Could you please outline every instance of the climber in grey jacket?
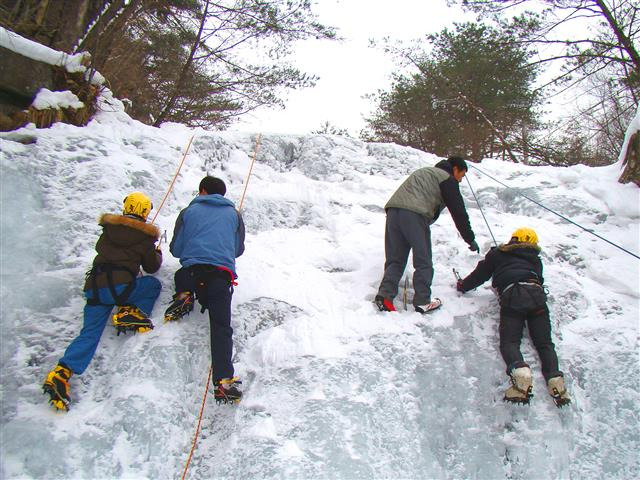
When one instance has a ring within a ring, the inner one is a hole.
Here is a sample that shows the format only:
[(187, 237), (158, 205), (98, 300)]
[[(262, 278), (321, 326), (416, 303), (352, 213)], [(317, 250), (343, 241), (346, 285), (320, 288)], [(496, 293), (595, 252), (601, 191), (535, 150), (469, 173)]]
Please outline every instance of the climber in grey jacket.
[(434, 273), (432, 259), (430, 227), (438, 218), (442, 210), (447, 207), (459, 232), (471, 251), (480, 253), (458, 185), (468, 170), (467, 163), (460, 157), (451, 157), (438, 163), (433, 167), (421, 168), (412, 173), (392, 196), (385, 206), (386, 215), (384, 275), (374, 301), (380, 311), (395, 311), (393, 300), (398, 292), (398, 286), (408, 259), (409, 251), (413, 250), (413, 263), (414, 269), (413, 284), (415, 292), (413, 304), (416, 311), (423, 313), (439, 308), (442, 304), (439, 299), (431, 300), (431, 285)]

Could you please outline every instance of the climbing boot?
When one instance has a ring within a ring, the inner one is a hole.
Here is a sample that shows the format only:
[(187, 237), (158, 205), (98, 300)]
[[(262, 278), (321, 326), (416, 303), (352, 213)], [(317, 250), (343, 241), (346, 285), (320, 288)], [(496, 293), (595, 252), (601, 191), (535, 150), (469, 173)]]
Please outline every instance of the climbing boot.
[(118, 311), (113, 316), (113, 324), (117, 330), (117, 334), (124, 333), (130, 331), (143, 333), (152, 330), (154, 327), (150, 319), (139, 309), (133, 306), (123, 306), (118, 308)]
[(173, 301), (165, 312), (164, 319), (165, 322), (176, 321), (189, 314), (194, 309), (194, 296), (192, 292), (178, 292), (173, 297)]
[(384, 297), (380, 295), (376, 295), (374, 302), (377, 307), (380, 311), (388, 311), (386, 312), (396, 311), (396, 308), (395, 308), (392, 300)]
[(217, 404), (232, 404), (239, 403), (242, 397), (242, 393), (237, 386), (242, 383), (237, 376), (232, 378), (225, 378), (214, 382), (214, 396)]
[(558, 408), (568, 405), (571, 401), (566, 388), (563, 376), (556, 376), (548, 380), (548, 390)]
[(72, 375), (72, 371), (64, 366), (58, 364), (47, 376), (43, 385), (43, 393), (50, 395), (49, 404), (51, 405), (57, 410), (68, 411), (69, 409), (70, 398), (69, 391), (69, 380)]
[(439, 298), (435, 298), (434, 300), (424, 305), (415, 305), (415, 311), (419, 313), (424, 314), (429, 313), (440, 308), (442, 306), (442, 302)]
[(529, 404), (530, 400), (533, 396), (532, 391), (532, 374), (531, 370), (527, 365), (522, 367), (516, 368), (511, 371), (510, 375), (512, 386), (507, 389), (503, 400), (508, 402), (525, 405)]

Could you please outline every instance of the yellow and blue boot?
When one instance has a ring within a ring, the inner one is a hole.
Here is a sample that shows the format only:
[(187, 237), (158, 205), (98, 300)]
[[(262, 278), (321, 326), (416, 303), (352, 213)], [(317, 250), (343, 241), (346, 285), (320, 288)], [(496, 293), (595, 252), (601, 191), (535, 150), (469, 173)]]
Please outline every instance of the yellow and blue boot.
[(113, 324), (116, 329), (118, 334), (129, 331), (138, 332), (146, 332), (152, 330), (154, 327), (150, 319), (139, 309), (133, 306), (121, 306), (113, 316)]
[(71, 399), (69, 393), (69, 380), (73, 373), (70, 369), (69, 369), (59, 364), (47, 375), (43, 385), (43, 393), (49, 394), (50, 398), (49, 403), (57, 410), (68, 411)]

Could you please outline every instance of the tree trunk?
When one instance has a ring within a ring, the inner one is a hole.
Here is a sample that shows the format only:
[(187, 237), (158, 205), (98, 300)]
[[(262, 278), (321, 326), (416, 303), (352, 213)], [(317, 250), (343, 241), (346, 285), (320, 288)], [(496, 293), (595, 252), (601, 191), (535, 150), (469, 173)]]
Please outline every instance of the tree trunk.
[(196, 53), (199, 48), (203, 31), (207, 18), (210, 1), (206, 0), (198, 33), (194, 41), (188, 58), (183, 66), (180, 74), (174, 84), (174, 89), (172, 94), (152, 126), (158, 127), (164, 122), (174, 107), (177, 99), (181, 91), (188, 72), (192, 64)]
[(78, 38), (79, 43), (75, 48), (76, 51), (89, 51), (92, 56), (92, 66), (99, 71), (103, 68), (109, 60), (113, 45), (119, 36), (123, 35), (130, 19), (141, 12), (142, 8), (142, 0), (132, 0), (127, 3), (125, 0), (117, 0), (112, 3), (107, 10), (103, 12), (102, 16), (98, 18), (95, 25), (85, 34), (84, 38)]
[(604, 1), (602, 0), (596, 0), (596, 3), (602, 11), (604, 16), (622, 47), (628, 54), (635, 66), (636, 73), (640, 73), (640, 55), (636, 49), (633, 42), (623, 31), (620, 25), (616, 20)]
[(96, 45), (97, 39), (105, 30), (109, 24), (118, 14), (122, 9), (125, 3), (125, 0), (117, 0), (109, 4), (111, 5), (97, 18), (96, 17), (95, 22), (89, 31), (83, 32), (84, 37), (78, 37), (76, 41), (75, 51), (92, 51)]
[(622, 174), (619, 179), (619, 183), (626, 183), (633, 182), (640, 187), (640, 131), (636, 131), (632, 136), (628, 144), (626, 154), (623, 160), (624, 169)]

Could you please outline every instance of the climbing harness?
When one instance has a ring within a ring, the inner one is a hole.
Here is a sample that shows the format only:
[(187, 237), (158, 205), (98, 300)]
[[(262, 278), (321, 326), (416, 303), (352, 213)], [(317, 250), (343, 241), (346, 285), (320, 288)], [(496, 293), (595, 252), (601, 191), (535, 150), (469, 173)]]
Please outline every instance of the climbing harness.
[(590, 230), (551, 209), (513, 188), (500, 181), (473, 165), (471, 167), (508, 189), (514, 190), (521, 196), (544, 209), (552, 213), (566, 221), (576, 226), (615, 247), (640, 260), (640, 256), (620, 246), (597, 234), (592, 230)]
[[(136, 281), (136, 275), (129, 269), (125, 267), (112, 264), (105, 263), (94, 265), (86, 274), (86, 278), (91, 280), (92, 298), (87, 298), (87, 304), (92, 306), (103, 305), (111, 305), (102, 303), (99, 296), (99, 290), (97, 284), (97, 275), (102, 274), (106, 274), (108, 287), (112, 296), (114, 303), (120, 306), (125, 305), (130, 294), (134, 289)], [(113, 277), (113, 271), (123, 271), (128, 273), (132, 279), (126, 286), (124, 290), (119, 294), (116, 292)]]

